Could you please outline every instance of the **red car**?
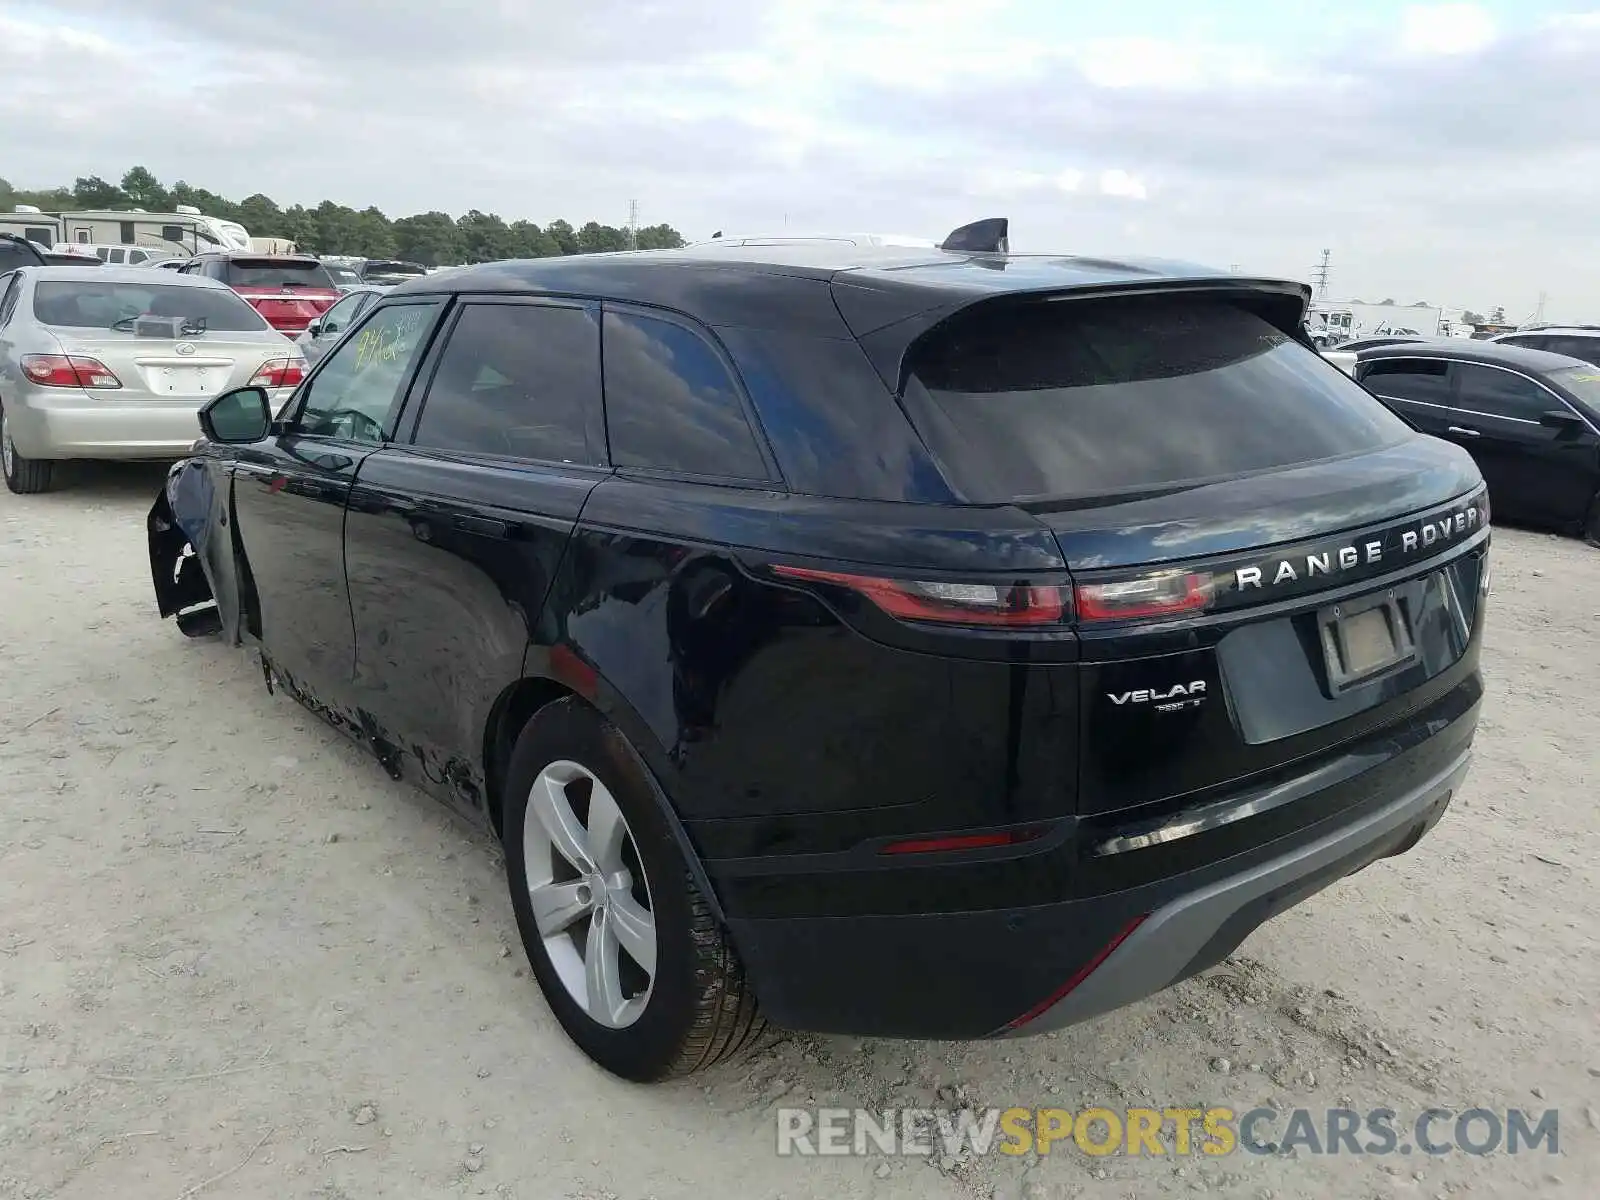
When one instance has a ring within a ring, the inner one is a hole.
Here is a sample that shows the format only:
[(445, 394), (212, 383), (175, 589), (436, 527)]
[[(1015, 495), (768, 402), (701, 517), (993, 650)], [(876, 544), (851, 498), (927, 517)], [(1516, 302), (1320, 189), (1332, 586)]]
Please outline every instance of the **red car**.
[(287, 335), (297, 335), (342, 297), (325, 265), (309, 255), (266, 255), (238, 252), (234, 253), (201, 253), (184, 265), (183, 273), (199, 274), (224, 282), (250, 303), (277, 330)]

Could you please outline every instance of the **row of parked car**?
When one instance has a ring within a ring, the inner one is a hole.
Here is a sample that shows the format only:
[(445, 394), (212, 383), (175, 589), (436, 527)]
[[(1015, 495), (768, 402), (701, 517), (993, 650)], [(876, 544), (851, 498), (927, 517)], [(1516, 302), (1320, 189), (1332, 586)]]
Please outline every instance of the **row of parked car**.
[(54, 482), (56, 462), (71, 459), (175, 459), (188, 452), (199, 433), (195, 412), (210, 398), (242, 384), (263, 387), (276, 403), (286, 400), (324, 350), (388, 285), (380, 263), (371, 280), (345, 266), (338, 269), (355, 282), (337, 283), (330, 268), (312, 256), (209, 252), (187, 258), (118, 266), (91, 254), (47, 251), (24, 239), (0, 234), (0, 460), (9, 489), (23, 493), (47, 490)]

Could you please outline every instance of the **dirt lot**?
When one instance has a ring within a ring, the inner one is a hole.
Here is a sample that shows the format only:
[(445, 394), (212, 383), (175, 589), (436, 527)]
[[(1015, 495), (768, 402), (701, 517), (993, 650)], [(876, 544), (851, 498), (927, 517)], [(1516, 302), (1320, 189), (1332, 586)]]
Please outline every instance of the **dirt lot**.
[[(494, 846), (386, 776), (354, 747), (284, 698), (268, 696), (253, 658), (213, 643), (190, 643), (153, 614), (141, 523), (161, 473), (142, 468), (85, 472), (71, 490), (25, 500), (0, 490), (0, 967), (0, 1196), (182, 1200), (197, 1196), (343, 1199), (488, 1195), (542, 1198), (1081, 1196), (1410, 1197), (1592, 1195), (1600, 1175), (1600, 821), (1597, 817), (1600, 551), (1535, 533), (1498, 531), (1494, 603), (1485, 658), (1491, 690), (1470, 785), (1440, 827), (1410, 856), (1378, 865), (1271, 923), (1220, 969), (1132, 1009), (1052, 1037), (1004, 1045), (952, 1046), (798, 1038), (694, 1082), (649, 1090), (623, 1085), (595, 1071), (566, 1043), (525, 970)], [(936, 1104), (942, 1091), (981, 1105), (1389, 1106), (1408, 1119), (1429, 1106), (1560, 1109), (1560, 1156), (1091, 1158), (1068, 1148), (1041, 1160), (781, 1159), (773, 1152), (778, 1104)]]

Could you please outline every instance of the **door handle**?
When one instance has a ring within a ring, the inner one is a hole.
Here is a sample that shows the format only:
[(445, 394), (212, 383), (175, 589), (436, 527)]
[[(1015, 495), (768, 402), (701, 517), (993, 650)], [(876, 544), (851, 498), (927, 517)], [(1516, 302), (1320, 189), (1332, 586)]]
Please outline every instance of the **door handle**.
[(454, 525), (462, 531), (489, 537), (504, 538), (509, 536), (511, 531), (510, 523), (498, 519), (475, 516), (461, 515), (454, 518)]
[(1481, 432), (1471, 428), (1453, 425), (1447, 427), (1447, 431), (1458, 436), (1476, 438), (1481, 436)]

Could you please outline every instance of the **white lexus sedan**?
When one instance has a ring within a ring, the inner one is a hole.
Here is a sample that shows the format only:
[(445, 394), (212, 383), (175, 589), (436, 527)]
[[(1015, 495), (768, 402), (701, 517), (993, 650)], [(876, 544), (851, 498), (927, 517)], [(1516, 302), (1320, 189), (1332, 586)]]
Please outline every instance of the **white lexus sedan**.
[(220, 281), (135, 267), (105, 267), (91, 273), (70, 267), (29, 266), (0, 275), (0, 458), (7, 486), (17, 494), (48, 491), (58, 460), (174, 460), (187, 455), (200, 434), (197, 412), (213, 395), (251, 384), (267, 389), (276, 412), (306, 373), (304, 355), (236, 293)]

